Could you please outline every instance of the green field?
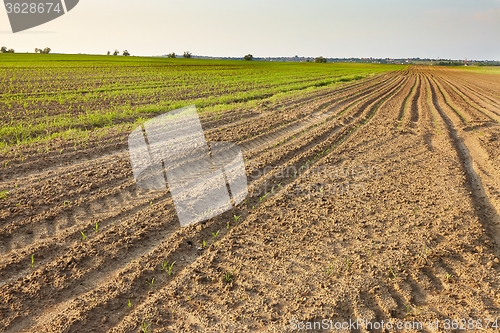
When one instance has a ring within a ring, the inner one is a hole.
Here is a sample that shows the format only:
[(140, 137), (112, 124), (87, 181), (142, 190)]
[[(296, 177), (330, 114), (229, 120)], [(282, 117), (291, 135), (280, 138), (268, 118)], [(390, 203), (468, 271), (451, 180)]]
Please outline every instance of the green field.
[(0, 147), (9, 147), (60, 138), (69, 140), (82, 137), (98, 128), (102, 131), (113, 128), (127, 129), (136, 123), (164, 112), (194, 103), (200, 112), (223, 112), (230, 109), (251, 107), (265, 100), (273, 102), (294, 95), (306, 93), (316, 89), (330, 89), (337, 84), (363, 78), (373, 74), (401, 69), (399, 65), (291, 63), (181, 59), (109, 56), (19, 54), (0, 54), (0, 107), (2, 114), (0, 137)]
[(500, 66), (470, 66), (464, 67), (466, 66), (460, 66), (462, 67), (457, 67), (455, 68), (467, 71), (480, 73), (493, 74), (500, 74)]

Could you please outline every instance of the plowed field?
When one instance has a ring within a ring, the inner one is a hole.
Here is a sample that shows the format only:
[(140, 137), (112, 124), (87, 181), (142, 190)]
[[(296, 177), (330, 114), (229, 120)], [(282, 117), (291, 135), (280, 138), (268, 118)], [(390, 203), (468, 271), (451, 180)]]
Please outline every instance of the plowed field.
[[(207, 141), (229, 141), (240, 145), (245, 159), (250, 196), (233, 210), (199, 224), (180, 228), (170, 193), (142, 190), (135, 185), (124, 135), (113, 134), (81, 151), (53, 143), (50, 154), (28, 149), (25, 164), (16, 158), (1, 173), (2, 188), (10, 190), (0, 202), (0, 332), (291, 332), (295, 331), (368, 332), (432, 332), (455, 331), (500, 331), (500, 88), (499, 76), (443, 68), (411, 66), (403, 70), (379, 74), (339, 86), (248, 109), (226, 110), (217, 117), (203, 113), (201, 118)], [(362, 326), (355, 329), (332, 326), (350, 320), (363, 320), (375, 323), (422, 323), (423, 329), (413, 325), (400, 330)], [(322, 328), (309, 326), (326, 319), (333, 324)], [(438, 329), (427, 325), (439, 321)]]

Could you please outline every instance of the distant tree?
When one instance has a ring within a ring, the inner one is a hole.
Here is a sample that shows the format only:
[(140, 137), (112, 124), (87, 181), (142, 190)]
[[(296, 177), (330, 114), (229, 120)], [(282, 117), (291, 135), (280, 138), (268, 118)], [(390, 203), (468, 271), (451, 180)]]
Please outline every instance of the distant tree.
[(10, 49), (6, 52), (11, 53), (15, 53), (15, 50), (11, 48), (12, 49)]
[(109, 56), (111, 54), (110, 51), (107, 51), (107, 55)]
[(169, 54), (167, 54), (168, 59), (169, 58), (176, 58), (176, 54), (173, 52)]
[(184, 58), (192, 58), (192, 54), (188, 51), (185, 51), (183, 55)]
[(113, 54), (115, 56), (119, 55), (119, 51), (117, 50), (115, 50)]
[(0, 48), (0, 52), (3, 53), (7, 53), (8, 49), (7, 51), (7, 47), (3, 46)]
[(38, 53), (39, 51), (39, 49), (37, 48), (35, 48), (35, 53)]
[(45, 54), (49, 54), (51, 52), (51, 48), (47, 47), (45, 48), (44, 49), (41, 53)]
[(464, 65), (463, 62), (459, 61), (453, 61), (449, 60), (451, 61), (442, 61), (438, 62), (437, 66), (462, 66)]
[(252, 61), (253, 60), (253, 56), (252, 54), (248, 54), (244, 56), (244, 60), (248, 61)]
[(316, 63), (326, 63), (327, 61), (327, 59), (322, 56), (318, 57), (316, 57), (314, 61)]

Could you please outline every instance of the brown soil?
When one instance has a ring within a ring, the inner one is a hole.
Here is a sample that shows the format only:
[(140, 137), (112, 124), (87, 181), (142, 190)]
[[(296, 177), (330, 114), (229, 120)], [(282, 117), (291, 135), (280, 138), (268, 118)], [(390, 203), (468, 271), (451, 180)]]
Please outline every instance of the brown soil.
[[(83, 150), (56, 144), (47, 154), (34, 147), (22, 153), (23, 158), (8, 156), (9, 165), (1, 171), (2, 189), (9, 189), (8, 197), (0, 201), (0, 332), (293, 332), (295, 327), (331, 319), (332, 323), (365, 320), (375, 323), (421, 322), (424, 329), (375, 329), (361, 325), (358, 329), (303, 329), (312, 332), (407, 332), (479, 331), (500, 332), (500, 125), (500, 85), (496, 76), (425, 67), (413, 67), (404, 71), (380, 75), (332, 89), (251, 110), (236, 110), (216, 116), (202, 115), (202, 123), (209, 141), (233, 141), (242, 148), (246, 162), (250, 196), (232, 211), (199, 224), (180, 228), (169, 193), (140, 190), (134, 183), (126, 145), (126, 133), (113, 133), (90, 142)], [(162, 269), (162, 262), (174, 263), (172, 274)], [(455, 320), (456, 328), (446, 329), (447, 320)], [(427, 324), (439, 322), (437, 330)]]

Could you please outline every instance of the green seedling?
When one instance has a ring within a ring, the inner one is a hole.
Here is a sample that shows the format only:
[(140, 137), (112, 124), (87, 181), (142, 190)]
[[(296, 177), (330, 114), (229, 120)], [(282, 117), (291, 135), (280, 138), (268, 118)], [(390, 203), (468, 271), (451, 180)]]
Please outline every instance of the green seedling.
[(235, 222), (239, 222), (237, 221), (240, 219), (241, 215), (237, 216), (239, 215), (233, 215), (233, 218)]
[(176, 262), (177, 261), (175, 261), (170, 264), (166, 261), (162, 263), (162, 271), (166, 271), (169, 276), (171, 276), (173, 273), (173, 267)]
[(422, 248), (420, 256), (423, 258), (427, 258), (428, 252), (429, 252), (429, 248), (424, 244)]
[(391, 273), (394, 278), (398, 278), (397, 277), (392, 267), (389, 268)]
[(66, 206), (70, 204), (70, 201), (69, 200), (65, 200), (63, 203), (65, 207)]
[(207, 243), (204, 239), (202, 242), (202, 246), (204, 249), (207, 245)]
[(83, 231), (80, 231), (82, 236), (82, 240), (84, 241), (88, 238), (87, 237), (84, 233)]
[(406, 311), (406, 315), (411, 315), (409, 314), (418, 315), (420, 313), (420, 309), (417, 307), (413, 307), (409, 304), (405, 304)]
[(132, 304), (130, 300), (129, 299), (127, 304), (130, 309), (132, 306)]
[(218, 237), (219, 233), (219, 229), (217, 232), (212, 232), (212, 235), (214, 239)]
[(31, 267), (34, 268), (35, 263), (35, 259), (34, 254), (31, 256)]
[(147, 281), (147, 284), (151, 287), (153, 287), (155, 280), (154, 276), (151, 281)]
[(161, 270), (164, 271), (167, 269), (168, 265), (168, 261), (164, 261), (162, 264), (162, 266)]
[(412, 312), (412, 308), (409, 304), (405, 304), (406, 312), (406, 314), (410, 314)]
[(329, 275), (334, 275), (335, 273), (335, 268), (333, 264), (331, 263), (326, 270), (326, 273)]
[(5, 190), (1, 191), (0, 192), (0, 199), (2, 199), (2, 200), (7, 198), (9, 194), (9, 191)]
[(150, 328), (151, 324), (145, 321), (144, 320), (141, 324), (141, 329), (143, 333), (149, 333), (151, 332)]
[(450, 279), (454, 276), (450, 274), (448, 272), (446, 275), (446, 281), (449, 282), (450, 282)]
[(224, 275), (224, 279), (227, 283), (231, 283), (233, 280), (233, 274), (229, 272), (226, 272)]
[(99, 226), (98, 222), (96, 222), (95, 227), (95, 231), (97, 234), (99, 230)]
[(226, 227), (226, 229), (230, 229), (230, 222), (227, 222)]
[(346, 270), (350, 270), (349, 269), (352, 265), (352, 261), (346, 256)]

